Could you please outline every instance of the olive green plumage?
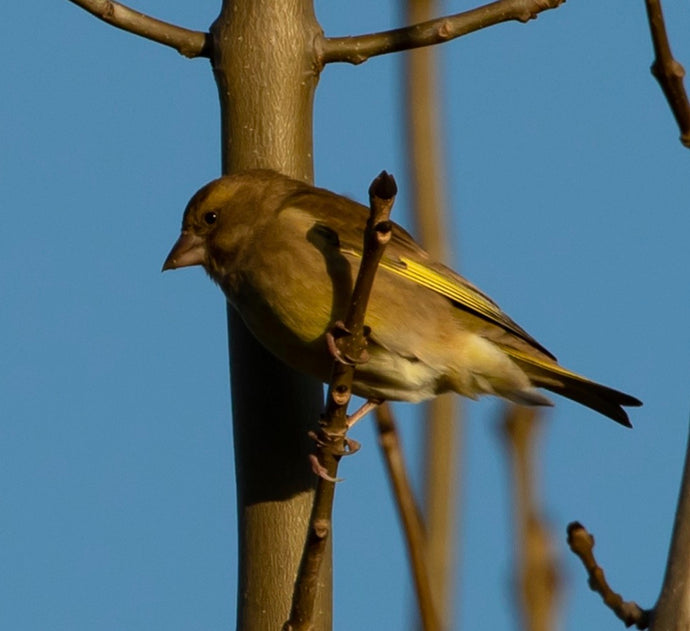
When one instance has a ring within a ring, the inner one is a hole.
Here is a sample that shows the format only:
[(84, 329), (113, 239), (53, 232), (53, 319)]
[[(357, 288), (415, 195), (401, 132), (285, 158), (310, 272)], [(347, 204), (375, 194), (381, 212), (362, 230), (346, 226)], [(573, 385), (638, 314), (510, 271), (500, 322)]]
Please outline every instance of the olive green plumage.
[[(201, 264), (222, 290), (258, 340), (285, 363), (327, 381), (332, 363), (324, 338), (335, 321), (344, 319), (360, 260), (364, 227), (369, 214), (368, 208), (346, 198), (266, 170), (254, 170), (220, 178), (197, 191), (185, 210), (181, 235), (167, 258), (163, 270)], [(451, 269), (432, 260), (404, 229), (396, 225), (376, 276), (365, 320), (370, 329), (369, 361), (358, 367), (352, 391), (367, 398), (418, 402), (449, 390), (473, 398), (483, 394), (494, 394), (524, 405), (551, 405), (551, 401), (535, 388), (542, 387), (579, 402), (625, 425), (630, 425), (623, 407), (641, 405), (636, 398), (588, 380), (559, 366), (554, 356), (500, 310), (494, 302)]]

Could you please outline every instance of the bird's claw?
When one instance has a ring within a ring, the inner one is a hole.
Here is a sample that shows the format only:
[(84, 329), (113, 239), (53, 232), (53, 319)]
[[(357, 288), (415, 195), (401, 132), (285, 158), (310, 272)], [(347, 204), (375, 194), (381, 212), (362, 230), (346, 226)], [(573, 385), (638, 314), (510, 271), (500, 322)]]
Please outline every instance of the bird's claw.
[[(340, 363), (349, 366), (354, 366), (365, 363), (369, 360), (369, 354), (364, 348), (359, 357), (354, 358), (342, 352), (338, 345), (338, 340), (352, 334), (342, 321), (336, 321), (331, 329), (326, 334), (326, 341), (329, 352), (334, 359)], [(366, 339), (370, 332), (370, 328), (365, 325), (363, 333)]]
[[(361, 449), (361, 444), (357, 441), (348, 437), (329, 433), (322, 429), (318, 432), (309, 431), (308, 436), (313, 439), (318, 447), (322, 450), (330, 453), (337, 457), (352, 455)], [(337, 444), (342, 441), (342, 446)]]
[[(318, 434), (315, 432), (309, 432), (309, 436), (314, 440), (321, 451), (326, 451), (337, 457), (347, 456), (355, 453), (360, 449), (361, 445), (359, 442), (347, 437), (342, 437), (342, 444), (338, 445), (337, 436), (328, 434), (322, 430)], [(309, 458), (312, 470), (314, 474), (327, 481), (334, 483), (340, 482), (344, 479), (334, 477), (329, 474), (327, 469), (319, 460), (317, 454), (310, 454)]]
[(330, 482), (335, 483), (339, 482), (343, 480), (342, 478), (336, 478), (329, 475), (327, 469), (319, 462), (318, 457), (314, 454), (310, 454), (309, 458), (311, 464), (312, 470), (314, 474), (323, 479)]

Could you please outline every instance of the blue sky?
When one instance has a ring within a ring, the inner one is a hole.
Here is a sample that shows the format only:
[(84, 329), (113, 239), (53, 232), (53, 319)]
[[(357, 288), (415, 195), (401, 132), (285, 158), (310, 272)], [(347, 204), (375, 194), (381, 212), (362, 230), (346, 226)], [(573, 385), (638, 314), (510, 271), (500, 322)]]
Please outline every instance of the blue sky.
[[(200, 269), (160, 274), (189, 195), (219, 173), (218, 103), (208, 62), (184, 59), (168, 49), (111, 28), (65, 1), (8, 4), (3, 22), (0, 115), (0, 189), (5, 217), (0, 262), (0, 529), (0, 628), (21, 630), (226, 629), (235, 625), (235, 513), (224, 300)], [(641, 397), (646, 406), (632, 411), (632, 432), (562, 398), (550, 413), (540, 441), (539, 484), (564, 568), (563, 630), (619, 628), (619, 623), (587, 588), (583, 570), (565, 549), (565, 525), (577, 518), (595, 533), (599, 557), (615, 589), (644, 606), (653, 605), (661, 583), (687, 436), (690, 399), (689, 152), (681, 146), (671, 114), (648, 70), (653, 57), (642, 2), (572, 0), (526, 25), (506, 24), (440, 47), (453, 262), (570, 368)], [(364, 449), (342, 464), (335, 511), (335, 629), (402, 629), (413, 607), (399, 532), (370, 422), (353, 432)], [(399, 55), (355, 66), (331, 66), (323, 73), (315, 102), (315, 171), (318, 184), (365, 200), (369, 181), (383, 168), (395, 174), (401, 187), (395, 216), (406, 224), (408, 188), (404, 175)], [(496, 401), (466, 404), (465, 444), (458, 454), (462, 464), (462, 545), (457, 554), (456, 628), (514, 629), (510, 589), (512, 548), (507, 466), (499, 439)], [(317, 2), (318, 15), (328, 36), (359, 33), (401, 25), (397, 2)], [(192, 28), (205, 29), (217, 13), (219, 2), (140, 0), (135, 8)], [(690, 11), (668, 2), (667, 19), (676, 57), (690, 66)], [(408, 458), (416, 467), (420, 426), (411, 405), (398, 407)], [(470, 8), (466, 2), (446, 2), (447, 13)]]

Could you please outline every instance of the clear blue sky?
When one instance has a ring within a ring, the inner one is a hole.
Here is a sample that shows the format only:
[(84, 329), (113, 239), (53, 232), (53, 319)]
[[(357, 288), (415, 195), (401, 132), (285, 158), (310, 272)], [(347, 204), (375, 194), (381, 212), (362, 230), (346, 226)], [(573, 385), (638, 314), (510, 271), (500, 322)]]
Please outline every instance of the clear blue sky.
[[(0, 191), (4, 218), (0, 258), (0, 628), (26, 631), (233, 629), (235, 606), (235, 514), (224, 300), (200, 269), (160, 274), (189, 195), (219, 172), (218, 103), (210, 65), (106, 26), (66, 1), (7, 3), (3, 18), (0, 115)], [(579, 518), (597, 535), (597, 551), (615, 588), (646, 607), (654, 603), (660, 586), (674, 511), (690, 413), (690, 248), (690, 152), (679, 145), (676, 125), (648, 69), (652, 56), (642, 2), (573, 0), (525, 25), (511, 23), (446, 44), (440, 49), (455, 264), (572, 369), (641, 397), (646, 406), (632, 411), (633, 431), (626, 430), (586, 409), (559, 399), (541, 439), (539, 482), (564, 568), (564, 630), (621, 628), (587, 587), (583, 571), (564, 546), (566, 523)], [(343, 464), (336, 509), (336, 629), (402, 629), (413, 608), (400, 537), (370, 423), (354, 432), (364, 449)], [(323, 73), (316, 101), (316, 183), (364, 200), (371, 177), (384, 168), (398, 175), (401, 190), (396, 217), (405, 224), (407, 200), (401, 133), (400, 56), (389, 56), (356, 67), (332, 65)], [(497, 403), (467, 404), (466, 445), (458, 454), (463, 467), (462, 540), (456, 628), (513, 629), (510, 588), (512, 550), (506, 464), (498, 436)], [(328, 35), (353, 34), (401, 25), (394, 1), (318, 1), (317, 12)], [(202, 30), (215, 18), (219, 1), (139, 0), (136, 9)], [(677, 57), (690, 67), (690, 10), (667, 1), (667, 18)], [(419, 422), (405, 407), (399, 409), (409, 460), (416, 464)], [(447, 12), (469, 8), (468, 2), (446, 2)]]

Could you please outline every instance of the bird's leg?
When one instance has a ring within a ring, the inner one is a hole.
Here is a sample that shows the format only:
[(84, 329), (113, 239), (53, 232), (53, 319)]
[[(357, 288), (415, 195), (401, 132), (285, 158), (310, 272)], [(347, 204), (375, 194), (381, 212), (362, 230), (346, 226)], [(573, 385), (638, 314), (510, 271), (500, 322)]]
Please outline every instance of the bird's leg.
[[(318, 432), (309, 432), (310, 437), (316, 442), (318, 452), (309, 456), (313, 472), (324, 480), (335, 483), (341, 480), (330, 475), (327, 469), (319, 459), (318, 453), (328, 452), (338, 460), (343, 456), (350, 455), (359, 450), (360, 444), (356, 441), (346, 436), (346, 431), (383, 401), (370, 399), (351, 415), (344, 418), (344, 423), (334, 428), (328, 429), (324, 414), (319, 423), (320, 427)], [(358, 358), (352, 358), (347, 352), (343, 352), (341, 340), (353, 334), (342, 321), (336, 321), (326, 333), (326, 341), (328, 350), (336, 363), (334, 367), (334, 376), (339, 368), (338, 363), (353, 368), (362, 363), (368, 361), (368, 352), (363, 348)], [(351, 376), (349, 384), (341, 383), (335, 387), (332, 382), (329, 392), (331, 402), (338, 406), (343, 415), (351, 397)], [(370, 333), (370, 327), (363, 326), (363, 337), (362, 344), (366, 345), (367, 339)]]
[(347, 421), (347, 425), (348, 429), (349, 429), (360, 420), (366, 416), (370, 412), (377, 408), (384, 401), (381, 399), (369, 399), (359, 408), (351, 415), (348, 416)]

